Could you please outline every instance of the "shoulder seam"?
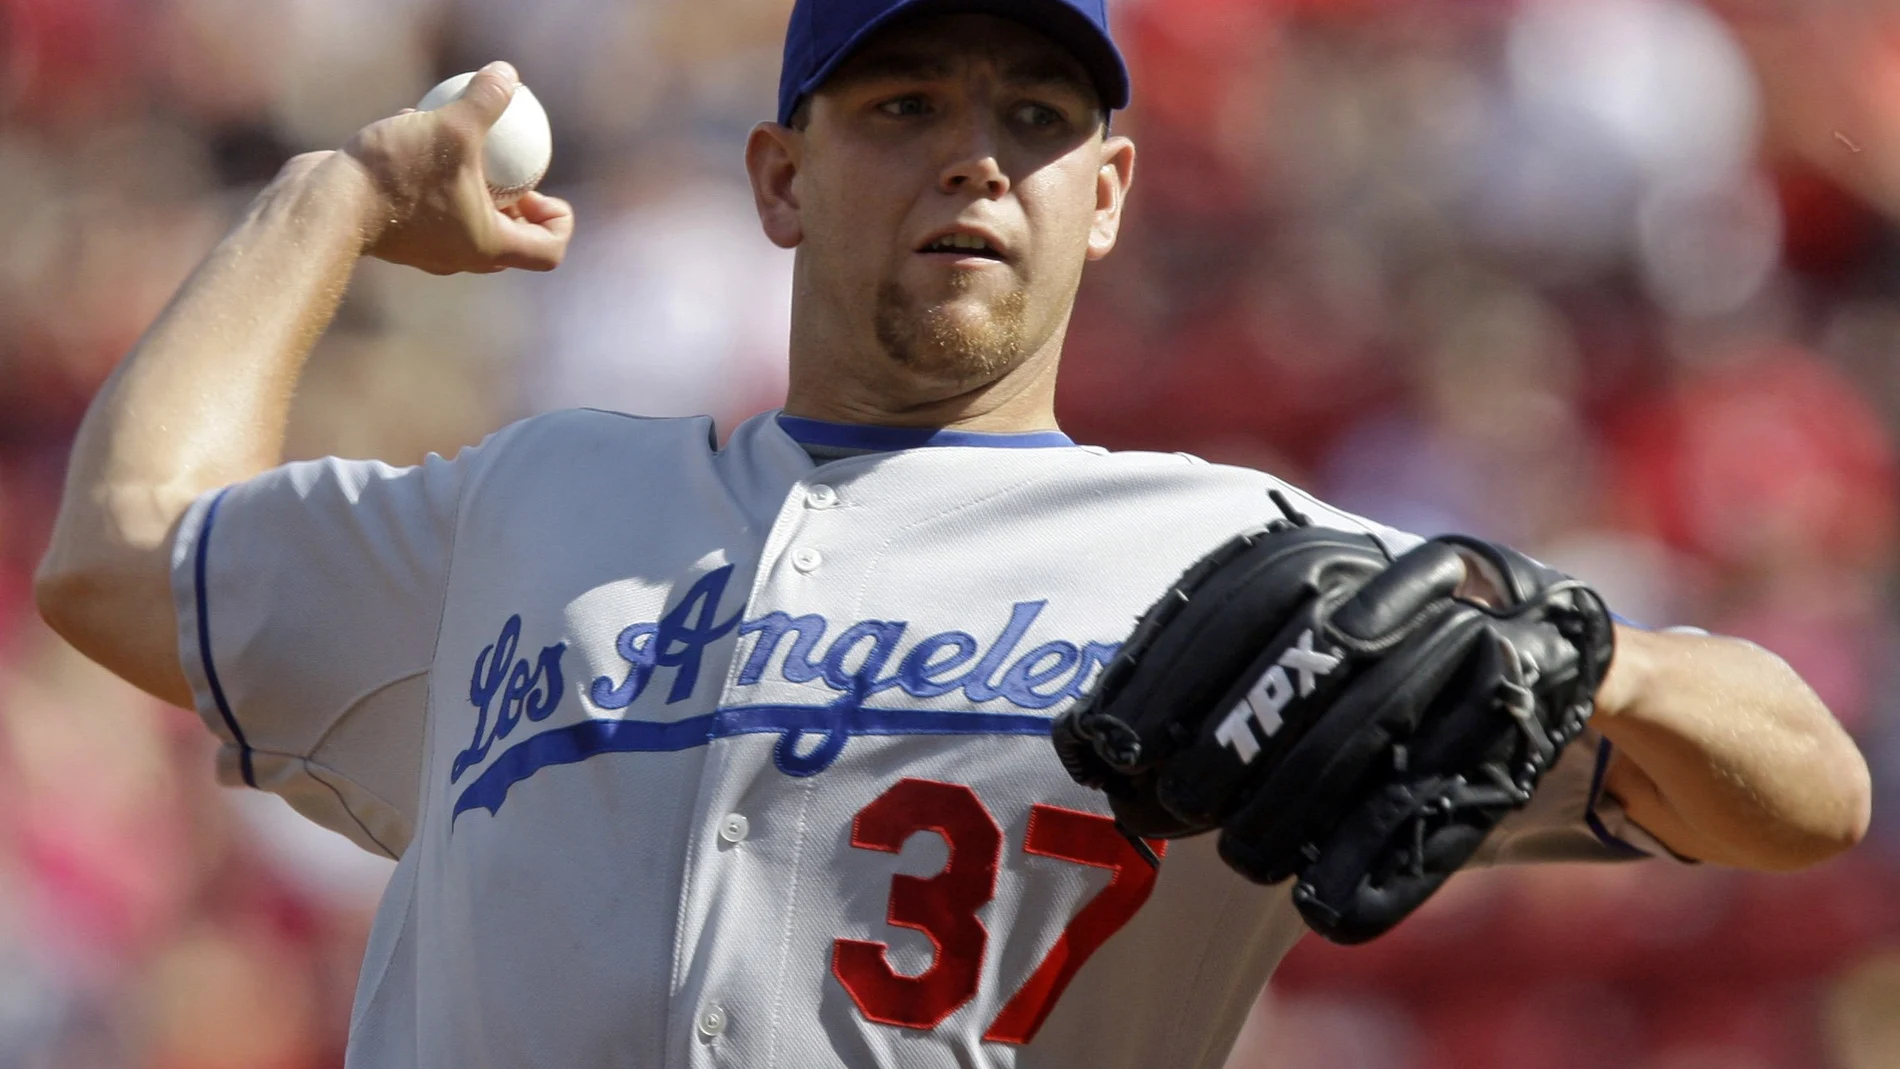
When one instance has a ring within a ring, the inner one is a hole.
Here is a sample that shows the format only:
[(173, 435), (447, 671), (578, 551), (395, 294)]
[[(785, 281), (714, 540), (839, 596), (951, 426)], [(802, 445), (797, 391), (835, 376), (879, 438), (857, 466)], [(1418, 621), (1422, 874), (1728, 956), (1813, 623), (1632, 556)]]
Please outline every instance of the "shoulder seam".
[[(681, 417), (662, 417), (638, 414), (590, 406), (583, 406), (576, 408), (561, 411), (588, 413), (646, 422), (661, 422), (666, 420)], [(561, 413), (557, 412), (550, 415), (557, 415)]]

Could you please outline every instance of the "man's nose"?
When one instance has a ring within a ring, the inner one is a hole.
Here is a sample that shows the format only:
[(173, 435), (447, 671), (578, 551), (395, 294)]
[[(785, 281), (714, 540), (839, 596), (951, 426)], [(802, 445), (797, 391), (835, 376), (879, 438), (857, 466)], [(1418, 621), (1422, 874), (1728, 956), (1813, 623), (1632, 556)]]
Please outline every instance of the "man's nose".
[(999, 198), (1008, 192), (1011, 183), (998, 158), (998, 138), (987, 121), (974, 120), (959, 125), (949, 160), (940, 174), (940, 188), (947, 193), (973, 194), (986, 199)]

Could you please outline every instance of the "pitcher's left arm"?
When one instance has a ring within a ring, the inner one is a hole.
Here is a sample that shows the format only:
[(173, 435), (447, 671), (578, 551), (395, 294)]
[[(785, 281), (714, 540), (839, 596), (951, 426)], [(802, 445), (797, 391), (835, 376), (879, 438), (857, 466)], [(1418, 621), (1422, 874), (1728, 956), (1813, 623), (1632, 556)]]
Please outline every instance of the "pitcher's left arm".
[(1866, 832), (1871, 810), (1871, 781), (1864, 757), (1818, 696), (1782, 659), (1757, 645), (1738, 639), (1679, 632), (1654, 632), (1618, 625), (1614, 661), (1598, 693), (1593, 724), (1617, 749), (1605, 779), (1605, 790), (1621, 802), (1630, 818), (1670, 849), (1686, 857), (1751, 869), (1789, 871), (1828, 859), (1858, 842)]

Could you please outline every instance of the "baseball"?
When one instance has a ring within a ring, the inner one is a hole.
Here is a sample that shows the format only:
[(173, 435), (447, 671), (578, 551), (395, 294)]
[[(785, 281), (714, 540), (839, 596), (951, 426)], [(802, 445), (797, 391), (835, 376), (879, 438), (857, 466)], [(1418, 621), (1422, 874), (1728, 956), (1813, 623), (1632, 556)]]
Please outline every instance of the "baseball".
[[(544, 176), (551, 158), (552, 136), (547, 113), (528, 86), (518, 85), (508, 106), (486, 137), (483, 152), (483, 168), (491, 193), (499, 206), (509, 204), (537, 185)], [(416, 106), (418, 111), (431, 111), (458, 99), (477, 72), (466, 72), (449, 78), (432, 88)]]

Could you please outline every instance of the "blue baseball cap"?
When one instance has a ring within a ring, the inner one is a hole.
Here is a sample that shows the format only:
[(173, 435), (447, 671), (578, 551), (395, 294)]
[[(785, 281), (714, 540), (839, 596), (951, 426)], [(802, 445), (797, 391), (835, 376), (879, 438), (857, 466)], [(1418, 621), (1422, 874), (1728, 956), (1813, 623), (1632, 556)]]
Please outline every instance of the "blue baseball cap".
[(1130, 81), (1125, 62), (1109, 31), (1105, 0), (795, 0), (786, 38), (779, 93), (779, 122), (788, 126), (799, 103), (825, 81), (870, 36), (899, 17), (914, 13), (986, 13), (1023, 23), (1067, 48), (1088, 72), (1106, 109), (1126, 108), (1130, 97)]

